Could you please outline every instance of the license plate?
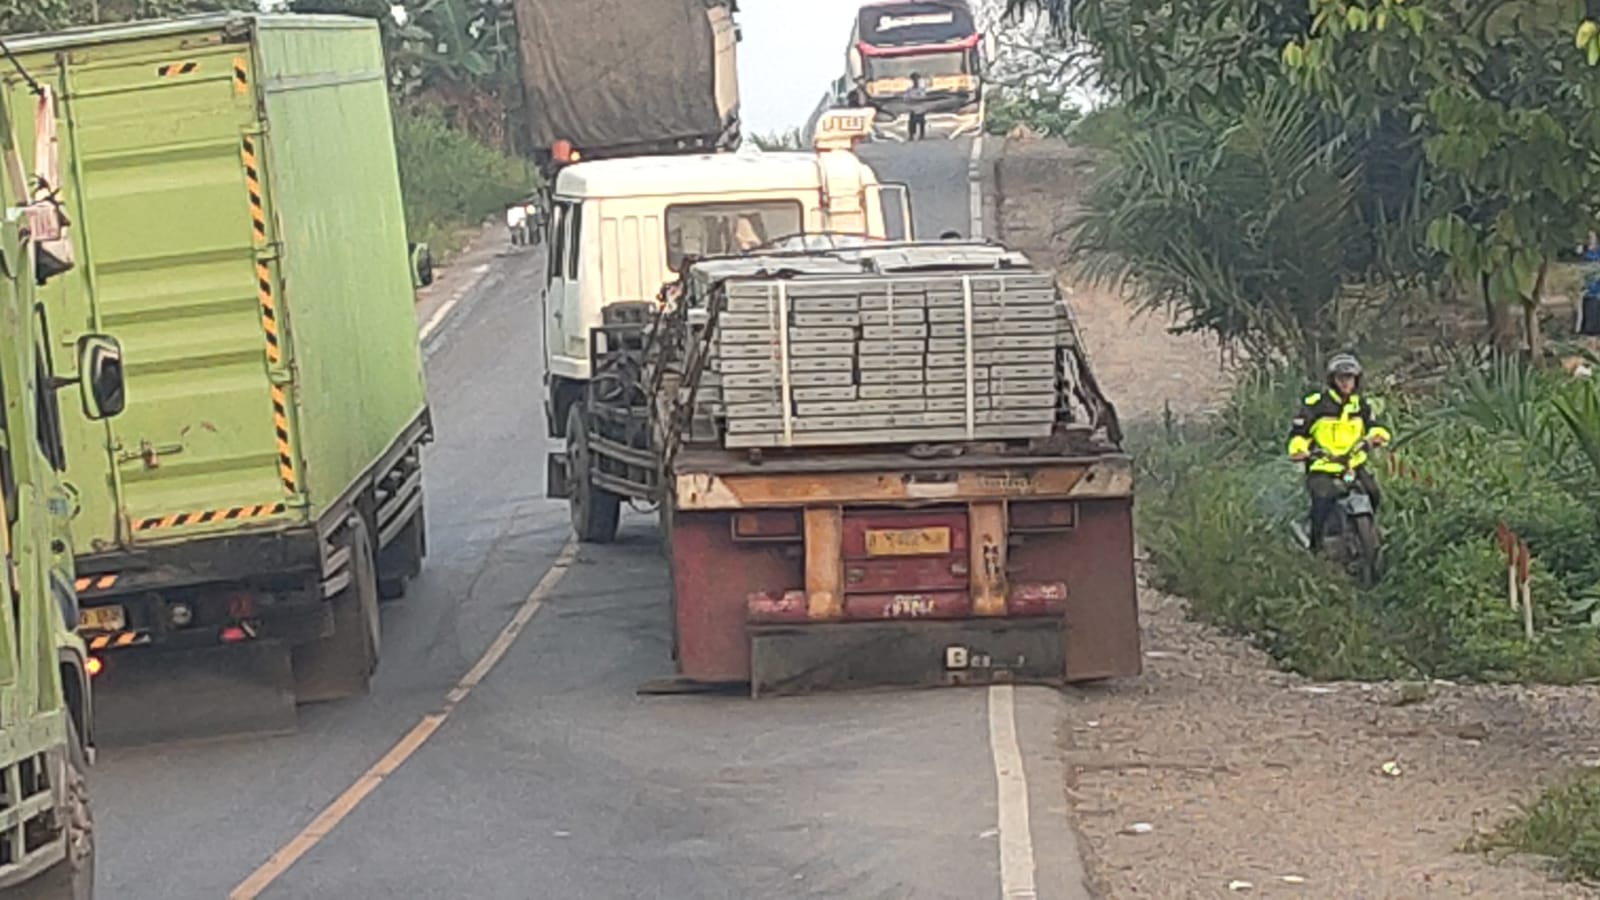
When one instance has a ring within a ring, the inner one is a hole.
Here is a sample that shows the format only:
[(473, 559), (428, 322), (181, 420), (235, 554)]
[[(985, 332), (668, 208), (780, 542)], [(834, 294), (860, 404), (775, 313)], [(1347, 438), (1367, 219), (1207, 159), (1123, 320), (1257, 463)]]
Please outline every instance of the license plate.
[(80, 609), (79, 629), (89, 631), (120, 631), (126, 628), (126, 616), (124, 607), (118, 605), (97, 607), (85, 607)]
[(951, 536), (949, 527), (884, 530), (867, 530), (865, 535), (868, 556), (908, 556), (949, 554), (951, 545)]

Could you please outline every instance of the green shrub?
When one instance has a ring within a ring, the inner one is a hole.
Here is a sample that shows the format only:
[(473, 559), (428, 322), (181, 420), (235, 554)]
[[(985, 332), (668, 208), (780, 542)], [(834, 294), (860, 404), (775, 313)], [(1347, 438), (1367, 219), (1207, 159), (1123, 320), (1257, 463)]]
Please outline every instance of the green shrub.
[[(1391, 423), (1401, 438), (1392, 461), (1382, 453), (1375, 463), (1385, 495), (1380, 517), (1389, 574), (1374, 590), (1361, 591), (1331, 563), (1311, 557), (1294, 532), (1308, 506), (1299, 469), (1283, 459), (1287, 420), (1306, 390), (1297, 377), (1281, 372), (1261, 371), (1244, 378), (1228, 404), (1200, 427), (1170, 423), (1159, 432), (1134, 433), (1141, 466), (1139, 528), (1160, 588), (1189, 598), (1195, 616), (1252, 639), (1285, 667), (1314, 677), (1373, 679), (1422, 676), (1489, 681), (1575, 682), (1600, 673), (1600, 524), (1595, 505), (1572, 477), (1583, 457), (1552, 449), (1533, 422), (1556, 421), (1548, 407), (1562, 391), (1522, 385), (1519, 401), (1539, 408), (1518, 410), (1491, 388), (1486, 395), (1463, 373), (1443, 396), (1394, 396)], [(1530, 544), (1536, 640), (1527, 642), (1521, 615), (1507, 600), (1507, 562), (1494, 538), (1502, 522)], [(1496, 402), (1513, 412), (1486, 412)]]
[(1535, 854), (1553, 858), (1567, 877), (1592, 879), (1600, 878), (1600, 775), (1589, 774), (1547, 792), (1515, 818), (1502, 826), (1493, 834), (1474, 842), (1471, 848), (1484, 851), (1505, 850)]
[(437, 251), (448, 251), (458, 246), (461, 232), (532, 192), (538, 184), (538, 174), (527, 161), (498, 152), (449, 125), (442, 116), (432, 111), (398, 108), (395, 114), (396, 142), (410, 239), (429, 243)]

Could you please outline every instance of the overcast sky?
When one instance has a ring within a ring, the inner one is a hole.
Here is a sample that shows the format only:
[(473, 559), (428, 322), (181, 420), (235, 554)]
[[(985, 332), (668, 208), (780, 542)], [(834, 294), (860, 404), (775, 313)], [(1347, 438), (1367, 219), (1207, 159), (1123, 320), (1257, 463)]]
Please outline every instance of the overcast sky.
[(744, 36), (738, 49), (742, 123), (745, 133), (768, 133), (802, 125), (832, 81), (844, 72), (846, 45), (860, 0), (740, 0), (738, 20)]

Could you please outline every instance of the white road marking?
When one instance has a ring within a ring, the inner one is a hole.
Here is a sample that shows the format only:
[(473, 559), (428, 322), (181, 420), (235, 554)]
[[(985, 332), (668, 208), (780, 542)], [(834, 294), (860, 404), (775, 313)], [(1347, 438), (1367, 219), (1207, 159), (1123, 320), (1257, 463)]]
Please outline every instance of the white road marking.
[[(998, 790), (998, 827), (1002, 896), (1008, 900), (1037, 900), (1036, 871), (1029, 807), (1029, 794), (1017, 732), (1013, 686), (996, 684), (988, 691), (989, 737)], [(981, 240), (984, 235), (984, 214), (982, 172), (983, 134), (974, 138), (969, 164), (970, 239)]]
[(970, 217), (970, 240), (980, 240), (984, 239), (982, 180), (981, 162), (982, 158), (984, 136), (980, 133), (973, 141), (968, 173), (969, 177)]
[(476, 266), (472, 271), (472, 280), (457, 289), (448, 300), (435, 311), (422, 326), (420, 333), (421, 340), (426, 341), (443, 323), (467, 293), (476, 287), (492, 267), (486, 263)]
[(989, 736), (998, 788), (999, 840), (1002, 896), (1008, 900), (1036, 900), (1035, 862), (1029, 811), (1029, 795), (1017, 733), (1014, 704), (1014, 688), (1009, 685), (996, 685), (989, 688)]
[(298, 833), (230, 893), (229, 900), (254, 900), (327, 836), (391, 775), (434, 735), (461, 703), (504, 656), (571, 567), (577, 554), (577, 544), (569, 541), (511, 619), (479, 659), (447, 695), (442, 708), (426, 715), (375, 763)]

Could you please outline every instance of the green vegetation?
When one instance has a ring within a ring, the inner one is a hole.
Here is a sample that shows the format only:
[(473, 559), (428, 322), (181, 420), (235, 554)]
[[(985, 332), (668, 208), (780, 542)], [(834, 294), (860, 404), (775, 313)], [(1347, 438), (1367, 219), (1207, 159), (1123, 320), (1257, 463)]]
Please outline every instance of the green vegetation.
[(1002, 89), (988, 100), (985, 126), (988, 133), (1002, 136), (1010, 134), (1019, 125), (1042, 137), (1059, 137), (1067, 135), (1083, 117), (1083, 111), (1071, 100), (1066, 91), (1056, 88), (1046, 88), (1026, 92)]
[(517, 120), (521, 100), (514, 26), (509, 5), (490, 0), (405, 0), (401, 17), (394, 16), (389, 0), (289, 0), (288, 9), (298, 13), (345, 14), (378, 20), (389, 65), (390, 90), (395, 102), (396, 143), (411, 240), (429, 243), (440, 256), (459, 248), (464, 230), (475, 226), (510, 203), (530, 194), (539, 184), (535, 170), (515, 155), (521, 137), (510, 123)]
[(1563, 786), (1550, 790), (1511, 821), (1504, 824), (1492, 834), (1473, 842), (1469, 848), (1486, 851), (1517, 851), (1537, 854), (1555, 859), (1564, 875), (1573, 878), (1600, 879), (1600, 775), (1586, 774)]
[(395, 114), (396, 142), (409, 232), (413, 240), (428, 243), (439, 253), (458, 249), (463, 231), (527, 195), (537, 182), (537, 174), (528, 162), (491, 148), (448, 124), (440, 113), (429, 108), (413, 109), (401, 104)]
[(789, 151), (806, 149), (801, 129), (797, 128), (791, 128), (786, 130), (777, 132), (750, 134), (745, 138), (763, 151)]
[(255, 0), (0, 0), (0, 35), (42, 32), (73, 26), (156, 18), (226, 10), (255, 9)]
[[(1532, 373), (1514, 360), (1454, 371), (1441, 389), (1397, 391), (1387, 404), (1401, 439), (1381, 471), (1387, 576), (1375, 589), (1363, 593), (1331, 563), (1311, 557), (1298, 540), (1307, 506), (1297, 469), (1283, 458), (1287, 414), (1307, 388), (1303, 379), (1277, 371), (1247, 377), (1223, 412), (1201, 432), (1173, 423), (1144, 437), (1140, 531), (1162, 589), (1190, 598), (1196, 616), (1257, 642), (1286, 668), (1320, 679), (1444, 678), (1465, 680), (1570, 683), (1600, 675), (1600, 617), (1594, 616), (1600, 591), (1600, 517), (1600, 471), (1561, 410), (1600, 402), (1595, 384)], [(1525, 640), (1520, 614), (1508, 605), (1505, 558), (1495, 542), (1502, 522), (1531, 545), (1536, 638)]]

